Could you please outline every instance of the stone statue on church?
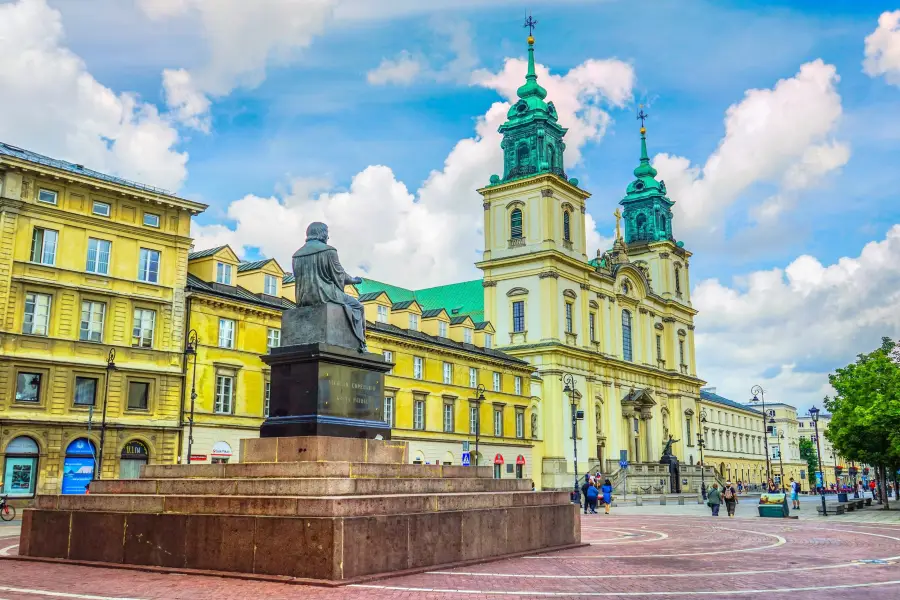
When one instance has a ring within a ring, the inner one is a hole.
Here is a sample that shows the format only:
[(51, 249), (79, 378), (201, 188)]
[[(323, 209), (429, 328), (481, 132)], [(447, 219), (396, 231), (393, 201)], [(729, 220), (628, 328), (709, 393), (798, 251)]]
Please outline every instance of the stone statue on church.
[(531, 420), (531, 435), (532, 439), (538, 439), (538, 417), (536, 413), (532, 411)]
[[(326, 224), (314, 221), (308, 227), (306, 233), (306, 243), (292, 256), (292, 265), (296, 288), (296, 303), (298, 307), (313, 307), (330, 304), (341, 306), (359, 352), (366, 352), (364, 308), (358, 300), (344, 292), (344, 287), (349, 284), (358, 284), (362, 282), (362, 278), (349, 276), (341, 266), (336, 249), (328, 245), (328, 228)], [(324, 339), (308, 339), (313, 330), (301, 323), (292, 323), (290, 329), (291, 337), (307, 343), (331, 341)]]

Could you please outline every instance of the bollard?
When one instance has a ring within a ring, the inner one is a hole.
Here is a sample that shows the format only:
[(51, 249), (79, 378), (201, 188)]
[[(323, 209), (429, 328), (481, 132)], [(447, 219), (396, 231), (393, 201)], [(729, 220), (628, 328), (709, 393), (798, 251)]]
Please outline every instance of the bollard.
[(635, 506), (643, 506), (643, 500), (642, 496), (638, 495), (636, 495), (635, 498)]
[(665, 495), (661, 495), (660, 498), (660, 505), (666, 505), (667, 503), (667, 499)]
[(684, 496), (679, 496), (678, 499), (678, 505), (683, 505), (685, 504), (685, 500)]
[(697, 503), (700, 504), (704, 504), (704, 500), (702, 494), (698, 494), (697, 497)]

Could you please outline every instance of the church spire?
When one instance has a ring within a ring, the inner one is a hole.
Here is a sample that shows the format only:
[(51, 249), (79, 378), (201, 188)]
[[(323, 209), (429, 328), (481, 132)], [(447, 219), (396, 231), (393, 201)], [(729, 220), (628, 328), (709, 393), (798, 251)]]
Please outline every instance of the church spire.
[(641, 121), (640, 133), (641, 137), (641, 153), (639, 166), (634, 169), (634, 175), (639, 178), (646, 177), (655, 178), (657, 171), (650, 163), (646, 142), (646, 128), (644, 122), (649, 115), (643, 111), (643, 105), (640, 105), (637, 119)]
[(533, 29), (538, 23), (529, 14), (524, 26), (529, 28), (529, 35), (527, 39), (528, 47), (528, 67), (526, 77), (526, 83), (517, 90), (518, 97), (524, 99), (533, 96), (543, 99), (547, 96), (546, 90), (537, 83), (537, 78), (535, 66), (534, 49), (535, 38), (533, 36)]

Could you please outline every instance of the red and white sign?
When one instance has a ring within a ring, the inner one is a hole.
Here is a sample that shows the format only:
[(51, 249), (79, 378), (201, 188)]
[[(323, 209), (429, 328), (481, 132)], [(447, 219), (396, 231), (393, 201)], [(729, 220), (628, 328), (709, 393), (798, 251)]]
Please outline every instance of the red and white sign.
[(518, 455), (516, 460), (516, 464), (519, 465), (525, 465), (526, 463), (524, 456), (520, 455)]
[(190, 455), (190, 461), (193, 462), (206, 461), (207, 459), (207, 455)]
[(213, 445), (211, 455), (214, 457), (232, 457), (232, 450), (229, 444), (223, 441), (219, 441), (221, 442), (217, 442)]
[(496, 453), (494, 460), (494, 464), (498, 464), (500, 465), (504, 464), (504, 459), (502, 455), (498, 453), (497, 455)]

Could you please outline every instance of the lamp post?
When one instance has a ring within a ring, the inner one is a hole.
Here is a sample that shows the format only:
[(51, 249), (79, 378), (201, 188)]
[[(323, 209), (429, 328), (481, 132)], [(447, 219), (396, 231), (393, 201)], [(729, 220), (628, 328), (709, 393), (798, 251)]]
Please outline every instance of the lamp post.
[(584, 412), (577, 409), (577, 400), (575, 396), (575, 383), (574, 376), (570, 374), (564, 374), (562, 378), (564, 385), (563, 394), (569, 394), (570, 398), (572, 423), (572, 433), (574, 456), (574, 497), (580, 501), (580, 494), (578, 485), (579, 479), (579, 475), (577, 457), (577, 421), (584, 418)]
[(485, 400), (484, 393), (487, 389), (483, 384), (479, 384), (476, 389), (476, 409), (475, 432), (475, 457), (476, 477), (479, 477), (478, 467), (478, 463), (480, 456), (479, 449), (481, 410), (481, 405)]
[(779, 436), (780, 443), (779, 446), (779, 452), (780, 474), (780, 485), (783, 493), (785, 493), (784, 477), (783, 460), (783, 453), (785, 436), (782, 431)]
[(189, 356), (193, 356), (193, 363), (192, 382), (190, 400), (191, 400), (189, 422), (189, 430), (187, 452), (187, 463), (191, 465), (192, 459), (191, 457), (192, 453), (193, 432), (195, 401), (197, 396), (195, 387), (196, 383), (196, 372), (198, 344), (199, 340), (197, 330), (193, 329), (189, 332), (187, 345), (185, 349), (185, 354)]
[(101, 478), (102, 473), (103, 457), (105, 442), (105, 437), (107, 422), (108, 393), (109, 387), (109, 381), (112, 373), (117, 368), (115, 362), (116, 351), (113, 347), (109, 352), (107, 360), (104, 396), (101, 423), (101, 429), (100, 446), (98, 456), (98, 463), (92, 478), (96, 480)]
[(824, 468), (821, 459), (820, 444), (818, 430), (819, 409), (814, 406), (808, 410), (814, 425), (816, 440), (817, 459), (819, 470), (822, 474), (822, 488), (821, 495), (822, 515), (827, 517), (825, 496), (824, 477)]
[(701, 409), (699, 417), (700, 428), (696, 435), (697, 435), (698, 445), (700, 453), (701, 483), (701, 493), (704, 500), (707, 500), (707, 491), (705, 483), (705, 467), (704, 463), (703, 452), (705, 445), (705, 440), (702, 434), (703, 432), (703, 426), (707, 421), (707, 414), (705, 409)]
[(770, 472), (771, 468), (768, 444), (768, 420), (769, 418), (766, 412), (764, 394), (764, 389), (758, 385), (754, 385), (750, 390), (753, 395), (751, 402), (761, 402), (762, 405), (764, 426), (764, 443), (766, 459), (766, 486), (770, 477)]

